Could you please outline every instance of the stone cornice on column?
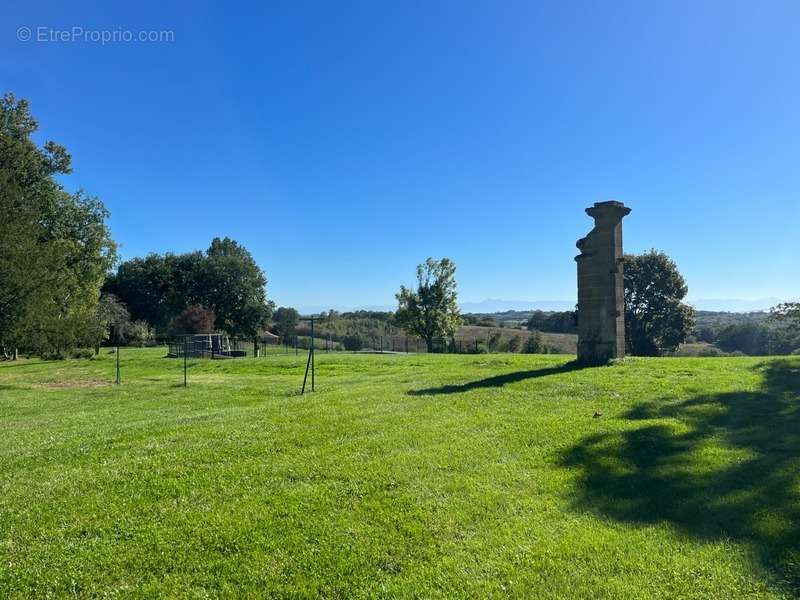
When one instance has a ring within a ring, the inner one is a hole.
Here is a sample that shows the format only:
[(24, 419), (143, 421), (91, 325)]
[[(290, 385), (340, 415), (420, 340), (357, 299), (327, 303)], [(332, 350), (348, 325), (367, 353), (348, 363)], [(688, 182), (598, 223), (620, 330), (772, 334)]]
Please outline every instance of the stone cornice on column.
[(624, 286), (622, 236), (622, 219), (632, 211), (621, 202), (608, 201), (596, 203), (585, 212), (595, 220), (595, 225), (590, 233), (575, 244), (582, 253), (575, 257), (578, 269), (578, 358), (582, 363), (601, 364), (615, 358), (623, 358), (625, 353), (624, 314)]

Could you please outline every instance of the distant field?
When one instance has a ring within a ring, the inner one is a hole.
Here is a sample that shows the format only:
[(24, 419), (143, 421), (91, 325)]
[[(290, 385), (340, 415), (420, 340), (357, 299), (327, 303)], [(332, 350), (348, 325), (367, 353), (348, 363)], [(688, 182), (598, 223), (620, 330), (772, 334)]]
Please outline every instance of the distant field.
[(514, 355), (393, 355), (317, 354), (317, 393), (298, 395), (306, 356), (276, 354), (265, 358), (190, 362), (188, 388), (182, 387), (182, 362), (157, 349), (122, 350), (122, 386), (112, 386), (114, 357), (104, 351), (99, 360), (44, 363), (34, 360), (0, 364), (0, 597), (274, 597), (792, 598), (800, 591), (800, 359), (726, 358), (635, 358), (608, 367), (576, 369), (568, 356)]

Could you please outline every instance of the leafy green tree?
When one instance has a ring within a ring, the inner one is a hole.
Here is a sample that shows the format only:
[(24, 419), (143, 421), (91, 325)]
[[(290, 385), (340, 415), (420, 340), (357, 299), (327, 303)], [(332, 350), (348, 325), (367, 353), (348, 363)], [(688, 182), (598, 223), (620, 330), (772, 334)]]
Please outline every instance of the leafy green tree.
[(694, 325), (695, 318), (693, 308), (682, 302), (688, 291), (688, 287), (674, 262), (665, 253), (652, 250), (641, 255), (626, 255), (624, 269), (626, 336), (627, 345), (631, 354), (651, 356), (658, 355), (662, 351), (673, 351), (683, 342)]
[(66, 350), (91, 338), (101, 286), (106, 273), (114, 263), (116, 248), (106, 225), (108, 214), (101, 202), (80, 192), (73, 194), (66, 192), (54, 176), (71, 173), (70, 156), (62, 146), (48, 140), (39, 148), (31, 137), (39, 126), (30, 113), (27, 102), (7, 93), (0, 101), (0, 213), (3, 217), (0, 221), (0, 342), (4, 346), (21, 346), (38, 353)]
[(489, 351), (496, 351), (500, 346), (502, 339), (502, 333), (498, 331), (493, 331), (489, 337), (487, 344)]
[(408, 333), (420, 337), (425, 341), (429, 353), (434, 350), (434, 340), (442, 338), (451, 338), (461, 323), (461, 319), (457, 301), (455, 274), (456, 266), (448, 257), (438, 261), (429, 257), (426, 262), (417, 266), (417, 289), (413, 290), (402, 286), (396, 297), (398, 301), (398, 309), (395, 314), (395, 322)]
[(283, 338), (294, 333), (299, 321), (299, 313), (296, 309), (289, 307), (279, 307), (274, 313), (272, 317), (273, 325), (273, 332)]
[(544, 346), (541, 334), (538, 330), (533, 330), (526, 341), (524, 347), (524, 353), (535, 354), (542, 353), (544, 350)]
[(784, 322), (788, 322), (794, 325), (800, 325), (800, 302), (781, 303), (770, 310), (770, 317), (774, 320)]
[(123, 301), (134, 320), (144, 320), (161, 332), (165, 333), (172, 319), (193, 302), (188, 298), (175, 299), (181, 294), (175, 290), (174, 277), (174, 265), (169, 262), (169, 255), (165, 256), (151, 254), (144, 258), (135, 258), (121, 263), (116, 272), (109, 276), (104, 286), (104, 291), (115, 295)]
[(171, 325), (172, 332), (175, 334), (201, 334), (214, 332), (216, 319), (215, 315), (213, 311), (202, 306), (195, 305), (189, 307), (176, 316)]
[(727, 352), (741, 352), (745, 354), (753, 356), (769, 354), (771, 345), (770, 332), (767, 327), (759, 323), (747, 322), (749, 323), (733, 324), (729, 325), (720, 331), (715, 345)]
[(201, 285), (195, 290), (203, 305), (213, 310), (216, 316), (216, 327), (233, 335), (253, 337), (266, 327), (272, 314), (273, 304), (266, 299), (266, 277), (247, 249), (228, 237), (221, 239), (215, 237), (206, 253), (206, 259), (202, 266)]
[(127, 331), (131, 325), (129, 313), (117, 297), (111, 294), (102, 294), (98, 303), (95, 314), (87, 331), (89, 345), (93, 346), (98, 355), (102, 342), (107, 341), (113, 344), (125, 344)]
[(125, 340), (128, 345), (141, 346), (149, 344), (155, 340), (155, 331), (149, 324), (141, 320), (137, 320), (128, 324), (125, 331)]
[(520, 349), (521, 343), (521, 339), (519, 335), (515, 335), (508, 340), (507, 344), (507, 348), (508, 352), (515, 353)]
[(577, 311), (557, 311), (547, 312), (536, 309), (531, 315), (526, 324), (527, 329), (531, 331), (542, 331), (558, 333), (573, 333), (577, 331)]
[(266, 297), (266, 277), (245, 247), (228, 238), (215, 238), (206, 252), (195, 252), (178, 255), (169, 253), (165, 255), (152, 254), (144, 258), (135, 258), (121, 264), (115, 273), (108, 277), (104, 290), (123, 299), (134, 320), (145, 320), (163, 334), (169, 333), (171, 321), (190, 306), (201, 305), (213, 311), (216, 317), (214, 328), (231, 334), (252, 337), (265, 328), (272, 312), (273, 305)]
[(342, 341), (345, 350), (352, 351), (360, 351), (363, 347), (363, 341), (361, 337), (357, 335), (345, 335)]

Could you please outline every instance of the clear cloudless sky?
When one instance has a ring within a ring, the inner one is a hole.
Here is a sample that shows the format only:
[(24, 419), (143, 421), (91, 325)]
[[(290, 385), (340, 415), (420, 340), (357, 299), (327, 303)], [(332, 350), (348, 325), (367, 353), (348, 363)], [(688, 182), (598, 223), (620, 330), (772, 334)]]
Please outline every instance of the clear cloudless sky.
[[(673, 257), (689, 283), (691, 298), (800, 297), (800, 3), (796, 1), (530, 1), (196, 2), (27, 2), (6, 3), (0, 25), (0, 87), (28, 100), (41, 126), (37, 139), (59, 141), (72, 153), (74, 171), (63, 183), (101, 197), (111, 212), (110, 226), (124, 259), (156, 252), (205, 249), (213, 236), (231, 236), (250, 249), (269, 277), (268, 294), (280, 304), (300, 306), (390, 305), (400, 283), (413, 283), (415, 265), (429, 256), (448, 256), (457, 262), (460, 299), (574, 300), (576, 240), (592, 228), (583, 208), (598, 200), (619, 199), (634, 209), (625, 222), (625, 251), (661, 249)], [(75, 27), (96, 31), (170, 30), (175, 41), (150, 43), (36, 40)], [(19, 27), (30, 27), (33, 40), (19, 41)]]

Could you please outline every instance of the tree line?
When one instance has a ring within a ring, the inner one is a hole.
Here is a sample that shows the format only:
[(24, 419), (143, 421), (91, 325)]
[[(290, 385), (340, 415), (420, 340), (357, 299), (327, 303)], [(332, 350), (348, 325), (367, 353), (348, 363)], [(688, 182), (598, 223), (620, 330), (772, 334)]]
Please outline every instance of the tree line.
[[(179, 254), (152, 254), (118, 263), (116, 246), (106, 223), (109, 214), (101, 200), (82, 192), (68, 193), (56, 178), (71, 173), (71, 157), (63, 146), (50, 140), (39, 146), (32, 138), (38, 127), (26, 101), (7, 93), (0, 101), (0, 257), (0, 355), (14, 359), (18, 350), (55, 357), (77, 347), (94, 347), (97, 352), (101, 343), (142, 343), (183, 333), (222, 331), (235, 336), (252, 338), (269, 329), (284, 338), (299, 330), (299, 312), (291, 307), (276, 307), (266, 296), (267, 277), (244, 246), (229, 238), (214, 238), (206, 250)], [(652, 250), (642, 255), (625, 255), (625, 297), (626, 341), (630, 354), (655, 355), (673, 351), (688, 338), (715, 344), (724, 350), (758, 354), (790, 352), (800, 346), (800, 305), (787, 303), (773, 309), (769, 323), (731, 323), (722, 328), (696, 328), (696, 312), (684, 302), (688, 288), (675, 263), (664, 253)], [(415, 286), (399, 288), (395, 313), (329, 311), (324, 315), (325, 333), (338, 337), (346, 348), (358, 349), (360, 338), (392, 335), (401, 330), (424, 341), (430, 353), (440, 340), (452, 340), (462, 323), (497, 326), (490, 316), (461, 316), (457, 303), (456, 264), (448, 258), (429, 258), (417, 267)], [(533, 312), (525, 323), (529, 331), (576, 332), (578, 316), (575, 311)]]
[(120, 264), (116, 271), (109, 276), (103, 287), (103, 292), (118, 298), (126, 307), (132, 319), (144, 321), (155, 329), (156, 335), (163, 338), (178, 334), (222, 331), (235, 336), (253, 338), (268, 326), (275, 305), (266, 298), (267, 278), (248, 250), (237, 242), (227, 238), (214, 238), (207, 250), (181, 254), (151, 254), (144, 258), (135, 258)]
[(116, 257), (116, 247), (106, 224), (107, 212), (101, 201), (82, 192), (68, 193), (55, 177), (71, 172), (71, 157), (63, 146), (49, 140), (39, 147), (32, 138), (39, 125), (31, 114), (27, 102), (8, 93), (0, 101), (0, 260), (0, 347), (4, 357), (14, 358), (18, 349), (44, 354), (61, 352), (82, 345), (94, 345), (98, 334), (100, 288)]
[(81, 192), (69, 193), (55, 177), (72, 173), (71, 156), (63, 146), (50, 140), (39, 146), (32, 137), (39, 127), (26, 102), (7, 92), (0, 101), (0, 223), (0, 352), (4, 358), (16, 358), (18, 351), (49, 357), (61, 357), (77, 348), (95, 347), (96, 352), (102, 342), (145, 342), (157, 336), (166, 336), (192, 329), (222, 330), (234, 335), (254, 336), (268, 325), (273, 306), (266, 298), (266, 276), (243, 246), (228, 238), (215, 238), (206, 251), (183, 254), (153, 254), (117, 264), (117, 249), (106, 222), (109, 215), (101, 200)]

